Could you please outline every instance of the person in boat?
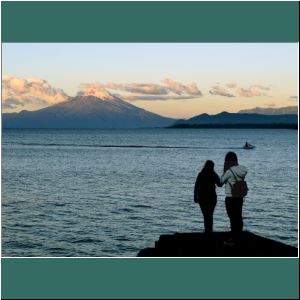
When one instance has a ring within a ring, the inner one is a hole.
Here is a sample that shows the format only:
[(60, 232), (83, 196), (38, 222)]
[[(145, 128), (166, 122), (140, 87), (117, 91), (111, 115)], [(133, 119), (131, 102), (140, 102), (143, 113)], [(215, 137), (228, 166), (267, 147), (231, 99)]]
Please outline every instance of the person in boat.
[(213, 230), (213, 214), (217, 203), (216, 186), (221, 186), (220, 182), (220, 178), (214, 170), (214, 162), (210, 160), (207, 160), (203, 168), (199, 174), (198, 174), (194, 189), (194, 202), (199, 204), (201, 210), (204, 218), (204, 225), (206, 233), (211, 233)]
[(250, 143), (249, 145), (247, 141), (246, 140), (245, 147), (249, 147), (250, 145)]
[(234, 244), (238, 241), (241, 234), (243, 230), (243, 222), (242, 211), (244, 200), (244, 198), (238, 198), (232, 197), (232, 187), (234, 183), (238, 180), (243, 180), (248, 172), (246, 167), (238, 164), (238, 160), (237, 155), (233, 152), (228, 152), (225, 157), (223, 174), (220, 179), (220, 183), (221, 185), (225, 184), (225, 192), (226, 196), (225, 201), (226, 210), (230, 221), (231, 229), (231, 237), (226, 243), (230, 244), (230, 243)]

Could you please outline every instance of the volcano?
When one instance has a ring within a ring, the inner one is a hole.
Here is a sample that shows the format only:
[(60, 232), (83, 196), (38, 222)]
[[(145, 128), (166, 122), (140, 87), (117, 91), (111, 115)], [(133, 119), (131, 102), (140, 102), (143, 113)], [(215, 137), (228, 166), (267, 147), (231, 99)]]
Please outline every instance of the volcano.
[(137, 107), (113, 95), (107, 95), (109, 96), (100, 98), (93, 96), (81, 96), (71, 97), (66, 101), (41, 109), (34, 111), (28, 111), (24, 110), (18, 113), (4, 113), (2, 116), (2, 124), (3, 128), (144, 128), (165, 127), (173, 124), (176, 120), (158, 115)]

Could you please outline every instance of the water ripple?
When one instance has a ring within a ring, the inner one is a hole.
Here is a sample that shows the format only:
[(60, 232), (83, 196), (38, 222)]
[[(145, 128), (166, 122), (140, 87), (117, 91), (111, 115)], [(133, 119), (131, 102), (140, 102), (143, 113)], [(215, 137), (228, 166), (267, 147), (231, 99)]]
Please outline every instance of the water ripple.
[[(217, 173), (222, 174), (224, 156), (229, 149), (233, 149), (238, 155), (240, 163), (248, 166), (247, 182), (250, 188), (243, 210), (245, 229), (294, 246), (298, 245), (298, 180), (297, 131), (278, 130), (174, 130), (155, 129), (122, 131), (114, 130), (3, 130), (2, 166), (2, 256), (39, 256), (94, 257), (135, 256), (140, 249), (153, 246), (160, 235), (180, 232), (203, 231), (203, 220), (199, 206), (194, 204), (193, 199), (194, 182), (199, 171), (207, 159), (214, 159)], [(218, 201), (214, 216), (214, 228), (218, 231), (229, 230), (230, 226), (224, 202), (225, 195), (224, 188), (217, 189)], [(257, 146), (255, 151), (246, 151), (241, 148), (246, 138)]]

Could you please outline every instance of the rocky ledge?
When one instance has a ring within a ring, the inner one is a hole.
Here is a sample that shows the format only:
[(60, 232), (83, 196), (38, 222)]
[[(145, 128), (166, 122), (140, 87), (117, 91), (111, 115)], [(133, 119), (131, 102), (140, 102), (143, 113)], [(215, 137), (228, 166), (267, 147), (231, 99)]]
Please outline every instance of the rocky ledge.
[(259, 236), (250, 232), (245, 231), (242, 234), (238, 243), (234, 244), (229, 244), (225, 243), (230, 237), (230, 232), (214, 232), (209, 234), (203, 233), (178, 233), (171, 235), (162, 235), (156, 243), (154, 248), (147, 248), (142, 250), (138, 253), (138, 257), (298, 257), (298, 248), (284, 244), (280, 242)]

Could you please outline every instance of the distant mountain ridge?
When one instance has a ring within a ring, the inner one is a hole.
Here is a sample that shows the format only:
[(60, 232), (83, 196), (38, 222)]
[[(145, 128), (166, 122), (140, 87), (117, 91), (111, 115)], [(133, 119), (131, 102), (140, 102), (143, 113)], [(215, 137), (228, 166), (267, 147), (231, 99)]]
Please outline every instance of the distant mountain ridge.
[[(298, 114), (288, 114), (289, 111), (295, 111), (293, 107), (287, 107), (281, 110), (287, 113), (273, 115), (268, 108), (270, 114), (255, 113), (251, 113), (250, 110), (242, 110), (245, 112), (233, 113), (223, 112), (215, 115), (201, 114), (188, 119), (184, 119), (178, 120), (161, 116), (137, 107), (113, 95), (109, 94), (99, 98), (92, 96), (84, 96), (80, 95), (63, 102), (35, 111), (22, 111), (19, 113), (4, 113), (2, 116), (2, 124), (3, 128), (143, 128), (166, 127), (172, 126), (179, 127), (197, 126), (199, 125), (208, 126), (223, 125), (235, 127), (238, 125), (255, 125), (286, 124), (293, 125), (298, 124)], [(254, 108), (260, 112), (265, 110), (261, 108)]]
[(298, 106), (286, 106), (288, 107), (274, 108), (268, 108), (256, 107), (252, 109), (249, 109), (241, 110), (237, 113), (252, 113), (270, 115), (291, 114), (298, 114)]
[(57, 104), (35, 111), (22, 111), (19, 113), (4, 113), (2, 117), (2, 122), (3, 128), (129, 128), (152, 127), (165, 127), (174, 123), (175, 119), (167, 118), (144, 110), (133, 105), (114, 96), (108, 98), (102, 99), (92, 96), (76, 96), (64, 102)]
[(209, 115), (205, 113), (191, 118), (186, 120), (180, 120), (176, 121), (174, 125), (182, 124), (185, 125), (194, 125), (223, 124), (223, 125), (230, 124), (298, 124), (298, 117), (296, 114), (268, 115), (249, 113), (233, 113), (224, 112), (214, 115)]

